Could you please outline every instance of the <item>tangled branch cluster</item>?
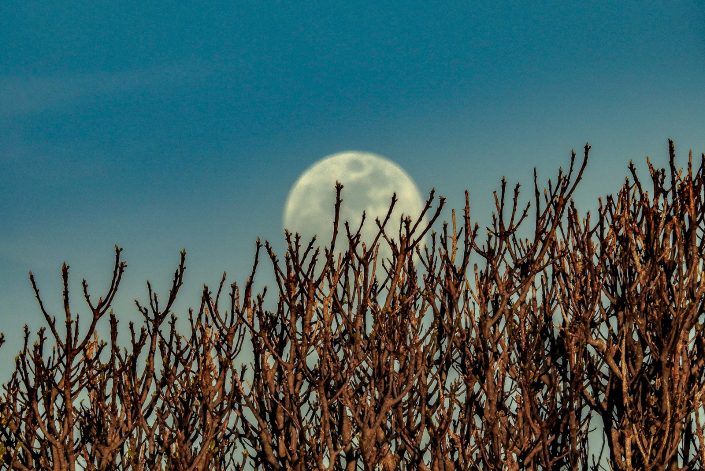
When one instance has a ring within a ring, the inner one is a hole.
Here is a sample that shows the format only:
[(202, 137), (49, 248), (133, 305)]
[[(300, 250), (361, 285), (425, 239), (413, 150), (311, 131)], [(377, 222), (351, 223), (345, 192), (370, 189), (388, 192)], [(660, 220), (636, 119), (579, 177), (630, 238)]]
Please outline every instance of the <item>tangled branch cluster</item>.
[[(33, 276), (29, 275), (47, 326), (34, 335), (25, 329), (24, 346), (0, 400), (0, 457), (5, 467), (22, 470), (395, 469), (448, 470), (475, 469), (598, 469), (605, 463), (615, 469), (693, 469), (705, 467), (703, 392), (705, 387), (705, 154), (698, 168), (677, 169), (672, 142), (669, 169), (649, 168), (650, 182), (639, 179), (635, 168), (617, 195), (602, 201), (596, 215), (580, 215), (571, 198), (587, 164), (589, 147), (540, 192), (535, 174), (533, 202), (521, 206), (518, 186), (508, 192), (505, 180), (495, 195), (496, 211), (486, 232), (471, 220), (467, 193), (463, 215), (432, 231), (445, 202), (431, 194), (421, 216), (390, 229), (389, 218), (377, 222), (378, 238), (366, 246), (358, 229), (338, 223), (342, 186), (338, 185), (333, 238), (324, 250), (289, 233), (283, 262), (268, 243), (258, 243), (252, 272), (243, 287), (232, 284), (228, 293), (225, 274), (214, 293), (205, 287), (199, 309), (189, 312), (187, 329), (180, 328), (173, 307), (186, 270), (183, 252), (165, 303), (150, 287), (148, 303), (137, 303), (143, 324), (129, 326), (129, 344), (118, 343), (118, 318), (109, 310), (126, 266), (117, 248), (110, 289), (95, 302), (84, 280), (83, 295), (90, 314), (81, 326), (69, 297), (69, 269), (63, 266), (63, 323), (46, 310)], [(277, 300), (275, 309), (265, 308), (265, 293), (252, 288), (260, 257), (267, 256), (275, 271)], [(390, 244), (393, 256), (385, 263), (377, 255), (380, 243)], [(348, 244), (343, 254), (335, 248), (343, 227)], [(109, 321), (109, 338), (98, 338), (98, 324)]]

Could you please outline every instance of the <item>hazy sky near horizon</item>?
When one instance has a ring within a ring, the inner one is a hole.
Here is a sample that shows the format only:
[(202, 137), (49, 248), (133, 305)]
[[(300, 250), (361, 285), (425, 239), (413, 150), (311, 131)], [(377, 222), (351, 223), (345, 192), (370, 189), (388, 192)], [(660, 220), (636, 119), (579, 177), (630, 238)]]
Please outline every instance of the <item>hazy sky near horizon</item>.
[(107, 285), (114, 243), (124, 247), (128, 268), (118, 302), (121, 319), (136, 318), (130, 299), (144, 298), (144, 280), (151, 279), (161, 291), (167, 286), (182, 247), (189, 251), (184, 303), (197, 306), (202, 283), (215, 284), (224, 270), (241, 282), (248, 275), (257, 236), (282, 246), (281, 215), (287, 193), (301, 172), (326, 155), (350, 149), (379, 153), (401, 165), (424, 194), (434, 187), (459, 208), (466, 188), (482, 224), (500, 177), (528, 183), (534, 166), (544, 180), (568, 162), (569, 151), (589, 141), (593, 147), (592, 160), (577, 198), (588, 208), (599, 195), (617, 190), (631, 158), (643, 169), (645, 156), (664, 162), (668, 137), (675, 139), (683, 163), (690, 147), (698, 154), (705, 151), (705, 2), (417, 2), (170, 2), (45, 2), (4, 0), (0, 6), (0, 323), (9, 343), (0, 350), (0, 375), (19, 349), (22, 324), (43, 325), (26, 276), (33, 269), (51, 307), (59, 307), (59, 266), (65, 259), (71, 266), (75, 288), (85, 276), (97, 292)]

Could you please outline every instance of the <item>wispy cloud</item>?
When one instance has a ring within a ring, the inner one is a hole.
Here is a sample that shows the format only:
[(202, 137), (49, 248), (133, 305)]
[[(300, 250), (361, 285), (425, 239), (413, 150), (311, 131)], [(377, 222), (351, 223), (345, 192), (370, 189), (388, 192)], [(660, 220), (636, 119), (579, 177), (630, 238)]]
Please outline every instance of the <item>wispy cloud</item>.
[(177, 65), (165, 65), (131, 71), (81, 73), (50, 76), (0, 76), (0, 118), (8, 118), (31, 114), (68, 105), (87, 98), (104, 95), (111, 95), (167, 85), (182, 85), (195, 82), (207, 75), (207, 68), (200, 64), (190, 63)]

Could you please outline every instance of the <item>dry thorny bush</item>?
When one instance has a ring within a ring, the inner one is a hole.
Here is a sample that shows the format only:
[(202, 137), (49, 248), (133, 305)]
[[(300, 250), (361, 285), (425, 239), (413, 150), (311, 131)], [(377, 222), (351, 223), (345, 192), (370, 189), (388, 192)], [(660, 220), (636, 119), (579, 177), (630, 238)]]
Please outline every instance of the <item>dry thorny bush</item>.
[[(111, 286), (96, 302), (84, 280), (83, 293), (90, 314), (81, 326), (69, 297), (69, 269), (63, 266), (64, 321), (59, 321), (45, 308), (34, 278), (29, 275), (47, 327), (32, 335), (26, 328), (24, 345), (1, 399), (0, 449), (4, 466), (14, 469), (90, 470), (315, 469), (585, 469), (692, 469), (705, 467), (702, 402), (705, 382), (705, 282), (703, 262), (705, 254), (705, 154), (698, 168), (677, 169), (672, 142), (669, 169), (649, 167), (649, 188), (630, 164), (631, 175), (616, 196), (606, 198), (594, 215), (580, 216), (571, 199), (588, 159), (589, 147), (540, 192), (535, 174), (531, 204), (520, 205), (518, 185), (511, 193), (503, 180), (490, 226), (483, 232), (471, 220), (467, 193), (463, 215), (432, 231), (445, 201), (430, 195), (422, 214), (395, 227), (377, 219), (378, 237), (366, 246), (359, 230), (338, 221), (342, 186), (337, 187), (333, 237), (325, 249), (289, 233), (283, 263), (268, 243), (257, 243), (255, 262), (244, 286), (225, 287), (225, 275), (214, 293), (205, 288), (199, 309), (189, 313), (186, 333), (181, 332), (172, 306), (183, 281), (185, 257), (183, 252), (165, 303), (150, 288), (147, 304), (137, 303), (143, 325), (129, 325), (129, 344), (118, 343), (118, 318), (109, 310), (126, 266), (117, 248)], [(268, 257), (275, 270), (277, 308), (265, 308), (265, 292), (254, 293), (253, 283), (260, 256)], [(385, 263), (377, 257), (380, 244), (390, 243), (393, 256)], [(110, 337), (99, 339), (96, 325), (108, 321)], [(346, 237), (345, 252), (336, 249)]]

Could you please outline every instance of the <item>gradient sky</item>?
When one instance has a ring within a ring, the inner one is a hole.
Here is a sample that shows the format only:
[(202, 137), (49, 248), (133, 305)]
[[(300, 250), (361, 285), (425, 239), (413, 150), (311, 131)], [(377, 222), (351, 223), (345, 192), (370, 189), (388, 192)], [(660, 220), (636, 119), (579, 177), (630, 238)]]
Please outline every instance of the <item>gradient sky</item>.
[(407, 171), (424, 194), (434, 187), (456, 207), (461, 207), (464, 189), (470, 189), (474, 211), (483, 223), (499, 178), (529, 183), (533, 166), (545, 180), (568, 162), (570, 150), (591, 142), (594, 155), (577, 198), (583, 207), (593, 207), (597, 196), (616, 190), (626, 174), (626, 163), (633, 158), (643, 170), (645, 156), (664, 163), (668, 137), (675, 138), (682, 163), (691, 147), (699, 155), (705, 148), (705, 3), (699, 2), (375, 2), (193, 2), (45, 2), (3, 0), (0, 7), (0, 314), (8, 342), (0, 351), (0, 374), (4, 374), (20, 346), (21, 325), (37, 327), (43, 324), (26, 276), (33, 269), (50, 307), (59, 313), (59, 266), (65, 259), (71, 265), (75, 289), (85, 275), (96, 292), (106, 288), (114, 244), (121, 244), (129, 264), (117, 306), (121, 321), (137, 318), (130, 299), (144, 298), (144, 280), (151, 279), (161, 291), (167, 286), (181, 247), (189, 250), (184, 305), (197, 305), (202, 283), (214, 284), (226, 270), (234, 281), (246, 279), (257, 236), (282, 246), (281, 215), (288, 190), (302, 171), (327, 154), (354, 148), (387, 156)]

